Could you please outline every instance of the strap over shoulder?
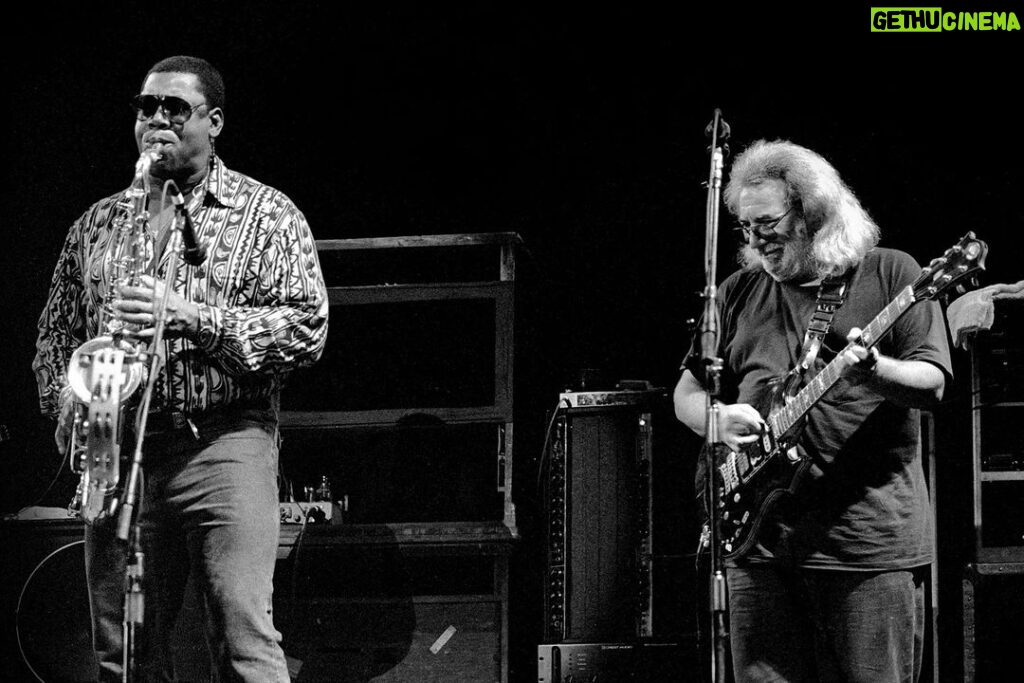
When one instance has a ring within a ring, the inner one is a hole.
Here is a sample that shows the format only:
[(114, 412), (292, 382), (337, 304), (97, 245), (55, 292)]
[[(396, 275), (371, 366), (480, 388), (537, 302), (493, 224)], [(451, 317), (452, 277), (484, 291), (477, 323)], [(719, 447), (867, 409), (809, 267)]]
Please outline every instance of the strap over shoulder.
[(849, 283), (849, 277), (842, 277), (823, 280), (818, 289), (815, 310), (811, 317), (805, 334), (802, 354), (803, 358), (800, 364), (801, 371), (805, 371), (811, 367), (817, 357), (821, 344), (831, 325), (836, 311), (844, 303)]

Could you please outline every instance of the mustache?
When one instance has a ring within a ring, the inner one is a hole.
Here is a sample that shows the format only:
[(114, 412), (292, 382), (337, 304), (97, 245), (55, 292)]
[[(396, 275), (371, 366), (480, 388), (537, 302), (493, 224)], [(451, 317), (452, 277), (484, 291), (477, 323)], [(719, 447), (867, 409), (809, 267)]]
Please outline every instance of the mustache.
[[(783, 251), (782, 258), (799, 270), (810, 269), (817, 270), (819, 261), (815, 254), (815, 241), (811, 237), (806, 229), (802, 226), (783, 239), (776, 238), (769, 243), (781, 246)], [(737, 254), (737, 261), (744, 270), (763, 270), (763, 258), (760, 252), (748, 243), (744, 242), (739, 247)]]

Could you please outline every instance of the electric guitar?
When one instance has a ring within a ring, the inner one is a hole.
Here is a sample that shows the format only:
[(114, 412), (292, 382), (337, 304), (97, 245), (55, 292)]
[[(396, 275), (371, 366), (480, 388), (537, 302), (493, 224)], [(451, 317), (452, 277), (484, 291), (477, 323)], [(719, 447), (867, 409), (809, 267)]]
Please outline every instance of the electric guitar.
[[(738, 451), (732, 451), (720, 443), (715, 445), (713, 456), (715, 479), (713, 488), (718, 515), (718, 533), (722, 556), (728, 559), (744, 555), (753, 546), (764, 518), (781, 497), (796, 492), (804, 472), (811, 466), (810, 460), (799, 455), (795, 447), (809, 411), (841, 377), (845, 364), (840, 353), (800, 389), (805, 373), (797, 366), (777, 382), (765, 428), (759, 440)], [(920, 302), (934, 299), (958, 283), (983, 269), (988, 246), (970, 231), (954, 246), (924, 268), (915, 282), (907, 286), (863, 329), (861, 339), (855, 343), (872, 348), (910, 308)], [(698, 461), (696, 494), (706, 518), (712, 517), (706, 500), (707, 446)]]

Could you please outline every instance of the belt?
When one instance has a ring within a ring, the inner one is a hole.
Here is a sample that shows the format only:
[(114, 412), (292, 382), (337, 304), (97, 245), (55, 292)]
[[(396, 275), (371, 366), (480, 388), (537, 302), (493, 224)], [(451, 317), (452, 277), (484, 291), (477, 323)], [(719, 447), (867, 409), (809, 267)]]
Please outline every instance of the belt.
[(187, 429), (197, 440), (201, 437), (198, 425), (203, 425), (204, 431), (211, 428), (216, 429), (216, 424), (225, 421), (229, 423), (239, 420), (254, 420), (261, 423), (266, 420), (269, 411), (276, 427), (276, 415), (271, 404), (265, 400), (249, 402), (235, 402), (228, 405), (191, 415), (178, 410), (170, 410), (163, 408), (150, 411), (147, 417), (146, 433), (173, 434)]
[(196, 439), (199, 439), (199, 432), (194, 421), (189, 416), (182, 412), (178, 411), (161, 411), (149, 413), (146, 420), (146, 434), (157, 434), (172, 433), (188, 429)]

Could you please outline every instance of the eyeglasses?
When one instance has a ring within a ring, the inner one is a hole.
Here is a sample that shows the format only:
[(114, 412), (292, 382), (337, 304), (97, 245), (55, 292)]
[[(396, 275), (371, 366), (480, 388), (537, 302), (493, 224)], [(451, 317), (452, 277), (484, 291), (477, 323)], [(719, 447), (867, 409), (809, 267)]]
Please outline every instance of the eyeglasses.
[(156, 114), (158, 109), (162, 109), (168, 120), (173, 124), (180, 125), (188, 121), (196, 110), (208, 103), (204, 102), (193, 106), (187, 101), (179, 97), (173, 96), (145, 95), (137, 95), (131, 99), (131, 107), (136, 111), (137, 119), (141, 122), (151, 118)]
[(763, 240), (767, 240), (774, 236), (777, 227), (784, 218), (792, 212), (793, 208), (792, 205), (786, 212), (776, 218), (748, 223), (740, 222), (732, 229), (738, 233), (742, 233), (743, 239), (748, 240), (752, 234), (756, 233), (759, 238)]

